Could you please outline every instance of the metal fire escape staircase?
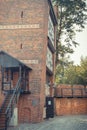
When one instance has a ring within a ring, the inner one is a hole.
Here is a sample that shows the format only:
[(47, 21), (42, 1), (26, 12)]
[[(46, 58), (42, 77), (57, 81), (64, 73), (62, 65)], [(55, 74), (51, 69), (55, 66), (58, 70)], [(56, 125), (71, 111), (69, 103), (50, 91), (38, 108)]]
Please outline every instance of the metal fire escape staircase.
[[(7, 130), (8, 127), (10, 122), (13, 115), (14, 109), (15, 108), (19, 98), (20, 94), (22, 93), (22, 94), (27, 92), (28, 94), (29, 92), (28, 83), (29, 75), (28, 75), (30, 70), (32, 70), (31, 68), (27, 66), (23, 63), (6, 53), (2, 51), (0, 53), (0, 62), (1, 76), (0, 74), (1, 81), (0, 92), (1, 90), (3, 94), (4, 92), (5, 97), (4, 101), (0, 109), (0, 130)], [(16, 84), (12, 86), (12, 81), (15, 81), (14, 74), (15, 72), (18, 73), (19, 77), (18, 75), (19, 78), (17, 78), (16, 83)]]
[(14, 90), (13, 91), (9, 91), (6, 96), (4, 101), (0, 110), (0, 130), (7, 130), (7, 128), (9, 125), (10, 121), (12, 117), (14, 108), (18, 100), (19, 94), (20, 96), (21, 84), (21, 78), (19, 78)]

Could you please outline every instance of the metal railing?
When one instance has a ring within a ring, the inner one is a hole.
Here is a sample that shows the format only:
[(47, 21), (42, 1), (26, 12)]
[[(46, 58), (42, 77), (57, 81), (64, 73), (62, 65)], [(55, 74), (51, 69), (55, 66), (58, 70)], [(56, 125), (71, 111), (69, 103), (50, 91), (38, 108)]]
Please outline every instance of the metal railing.
[(9, 123), (13, 114), (13, 112), (15, 105), (17, 102), (20, 94), (21, 86), (21, 78), (19, 78), (19, 79), (14, 90), (11, 98), (7, 107), (6, 112), (5, 110), (6, 120), (6, 125), (5, 123), (6, 127), (6, 129), (9, 125)]
[(9, 93), (8, 91), (8, 93), (1, 108), (0, 110), (0, 114), (1, 113), (6, 103), (6, 100), (9, 95), (11, 95), (11, 97), (8, 103), (8, 105), (7, 105), (4, 113), (5, 117), (5, 125), (4, 123), (5, 127), (5, 130), (7, 130), (7, 128), (9, 125), (11, 118), (12, 117), (15, 105), (17, 102), (20, 94), (21, 86), (21, 78), (19, 78), (17, 83), (13, 91)]

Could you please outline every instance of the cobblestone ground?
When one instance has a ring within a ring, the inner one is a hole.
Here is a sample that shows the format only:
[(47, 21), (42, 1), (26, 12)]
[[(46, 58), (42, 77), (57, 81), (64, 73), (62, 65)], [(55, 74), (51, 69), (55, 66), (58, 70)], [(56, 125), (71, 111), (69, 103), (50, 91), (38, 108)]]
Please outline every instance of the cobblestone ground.
[(17, 127), (11, 127), (7, 130), (87, 130), (87, 115), (81, 115), (77, 116), (61, 116), (53, 118), (51, 118), (48, 120), (46, 120), (40, 123), (33, 124), (29, 123), (31, 124), (21, 124)]

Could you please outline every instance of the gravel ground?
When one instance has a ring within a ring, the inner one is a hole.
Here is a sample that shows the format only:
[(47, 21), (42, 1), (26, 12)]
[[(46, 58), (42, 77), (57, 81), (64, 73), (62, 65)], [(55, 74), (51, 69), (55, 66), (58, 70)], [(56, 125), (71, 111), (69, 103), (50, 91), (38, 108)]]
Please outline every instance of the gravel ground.
[(51, 118), (40, 123), (30, 124), (32, 123), (28, 124), (20, 124), (19, 126), (15, 127), (11, 127), (7, 130), (87, 130), (87, 115), (79, 115), (77, 116), (60, 116), (52, 118)]

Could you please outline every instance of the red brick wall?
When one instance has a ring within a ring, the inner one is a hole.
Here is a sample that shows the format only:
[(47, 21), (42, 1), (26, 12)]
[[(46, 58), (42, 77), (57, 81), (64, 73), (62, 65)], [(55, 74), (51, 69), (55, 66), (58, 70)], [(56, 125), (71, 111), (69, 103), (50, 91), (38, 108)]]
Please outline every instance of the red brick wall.
[(5, 98), (5, 96), (0, 90), (0, 107), (1, 107)]
[(19, 73), (18, 72), (14, 72), (13, 75), (13, 87), (15, 87), (18, 81), (19, 77)]
[(58, 85), (55, 89), (55, 96), (58, 96), (62, 97), (60, 96), (65, 97), (71, 97), (69, 96), (73, 97), (71, 96), (75, 97), (79, 97), (77, 96), (81, 97), (79, 96), (83, 97), (87, 97), (87, 93), (85, 89), (85, 86), (81, 85), (73, 85), (73, 86), (65, 84), (62, 84)]
[(40, 112), (41, 110), (40, 101), (40, 97), (37, 95), (34, 96), (30, 95), (21, 95), (19, 99), (18, 108), (19, 108), (18, 111), (19, 115), (18, 113), (19, 117), (19, 123), (22, 122), (38, 122), (42, 121), (42, 117), (41, 119), (42, 115), (41, 116), (42, 112)]
[[(31, 119), (29, 118), (32, 122), (39, 121), (37, 120), (42, 120), (43, 116), (43, 109), (45, 97), (44, 91), (45, 87), (46, 71), (46, 57), (47, 39), (47, 35), (48, 17), (48, 13), (49, 13), (48, 9), (48, 5), (47, 0), (5, 0), (7, 1), (2, 0), (0, 3), (0, 25), (6, 25), (21, 24), (19, 25), (26, 24), (39, 24), (39, 28), (25, 29), (4, 30), (0, 30), (0, 50), (4, 50), (5, 51), (14, 57), (15, 57), (21, 60), (36, 60), (37, 62), (38, 63), (34, 63), (28, 64), (32, 69), (29, 76), (29, 86), (31, 93), (28, 98), (31, 98), (27, 101), (27, 100), (23, 102), (22, 99), (28, 99), (25, 97), (20, 97), (19, 104), (23, 104), (21, 105), (19, 105), (19, 122), (23, 121), (21, 117), (21, 114), (23, 114), (23, 111), (20, 110), (25, 108), (26, 109), (26, 104), (25, 102), (28, 102), (29, 106), (29, 109), (27, 110), (24, 112), (29, 111), (27, 112), (31, 113)], [(37, 104), (37, 107), (33, 107), (32, 103), (31, 103), (36, 97), (37, 94), (40, 102), (38, 106)], [(23, 18), (21, 18), (22, 13), (23, 11)], [(33, 108), (33, 112), (32, 110)]]
[(57, 116), (62, 115), (72, 115), (83, 114), (87, 114), (87, 98), (55, 98), (55, 112)]
[[(55, 92), (55, 96), (56, 98), (57, 97), (56, 99), (55, 97), (55, 110), (56, 115), (67, 115), (82, 114), (87, 114), (87, 98), (84, 97), (87, 97), (87, 93), (84, 88), (86, 88), (82, 85), (76, 85), (70, 86), (72, 85), (60, 84), (62, 85), (58, 85)], [(68, 97), (72, 96), (70, 97), (74, 96), (72, 97), (74, 98), (66, 98)], [(72, 89), (74, 89), (73, 91), (73, 95), (72, 94)], [(58, 95), (59, 97), (63, 96), (61, 97), (63, 98), (58, 98)], [(62, 88), (62, 93), (61, 91)], [(80, 98), (75, 98), (78, 97)]]

